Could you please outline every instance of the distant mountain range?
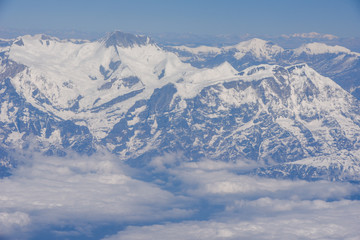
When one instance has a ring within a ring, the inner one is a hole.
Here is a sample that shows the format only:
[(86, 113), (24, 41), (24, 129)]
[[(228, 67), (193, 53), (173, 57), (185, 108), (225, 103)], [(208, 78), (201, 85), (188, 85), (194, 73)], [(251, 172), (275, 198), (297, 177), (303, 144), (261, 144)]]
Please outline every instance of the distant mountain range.
[(233, 46), (227, 46), (222, 48), (201, 46), (195, 48), (191, 48), (184, 46), (175, 46), (171, 48), (176, 51), (183, 61), (188, 62), (197, 67), (212, 67), (220, 64), (226, 61), (233, 65), (236, 70), (240, 71), (250, 66), (261, 64), (277, 64), (283, 66), (289, 66), (294, 64), (305, 63), (322, 75), (332, 79), (342, 87), (360, 100), (360, 81), (358, 81), (360, 74), (360, 54), (352, 51), (344, 47), (338, 46), (329, 46), (323, 43), (311, 43), (305, 44), (298, 48), (286, 50), (270, 42), (259, 39), (252, 39)]
[(286, 49), (267, 41), (256, 38), (233, 45), (220, 47), (208, 46), (159, 46), (148, 37), (113, 31), (97, 41), (79, 40), (62, 40), (47, 35), (24, 36), (0, 41), (0, 176), (6, 175), (16, 164), (16, 152), (31, 149), (49, 155), (64, 156), (70, 150), (89, 155), (105, 149), (115, 154), (121, 159), (136, 167), (146, 167), (151, 158), (171, 152), (181, 153), (188, 160), (196, 161), (202, 158), (225, 161), (253, 160), (261, 166), (247, 173), (264, 176), (312, 180), (323, 179), (346, 181), (359, 181), (360, 149), (360, 54), (340, 46), (330, 46), (323, 43), (309, 43), (294, 49)]

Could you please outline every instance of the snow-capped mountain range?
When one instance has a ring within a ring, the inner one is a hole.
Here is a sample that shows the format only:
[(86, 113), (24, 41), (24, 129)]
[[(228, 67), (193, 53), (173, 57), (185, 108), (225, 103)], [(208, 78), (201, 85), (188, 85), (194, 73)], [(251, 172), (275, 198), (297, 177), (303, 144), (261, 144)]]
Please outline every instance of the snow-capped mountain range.
[[(318, 43), (307, 44), (296, 49), (288, 50), (260, 39), (256, 39), (221, 48), (205, 46), (194, 48), (184, 46), (170, 47), (160, 47), (147, 37), (118, 32), (112, 32), (97, 41), (73, 40), (62, 40), (45, 35), (25, 36), (10, 40), (1, 40), (0, 51), (0, 150), (2, 175), (15, 163), (13, 151), (31, 148), (49, 155), (65, 155), (68, 148), (83, 154), (91, 154), (101, 149), (107, 149), (134, 166), (146, 166), (152, 157), (171, 152), (181, 153), (184, 158), (195, 161), (201, 158), (225, 161), (253, 160), (262, 166), (250, 173), (260, 175), (311, 179), (358, 180), (359, 167), (360, 111), (357, 92), (360, 92), (359, 71), (359, 54), (339, 46), (329, 46)], [(311, 168), (324, 169), (324, 158), (337, 164), (325, 164), (331, 171), (307, 170)], [(338, 151), (349, 157), (339, 157)]]
[(199, 67), (213, 67), (218, 65), (227, 60), (236, 70), (240, 71), (252, 65), (265, 64), (277, 64), (283, 66), (288, 66), (301, 63), (306, 63), (322, 75), (329, 77), (346, 90), (351, 93), (360, 100), (360, 84), (358, 80), (360, 75), (360, 54), (341, 46), (330, 46), (323, 43), (312, 42), (303, 45), (295, 49), (284, 49), (268, 41), (254, 38), (250, 40), (243, 42), (233, 46), (220, 47), (222, 48), (202, 46), (194, 48), (183, 46), (173, 46), (168, 49), (177, 53), (181, 60), (190, 63), (194, 66)]

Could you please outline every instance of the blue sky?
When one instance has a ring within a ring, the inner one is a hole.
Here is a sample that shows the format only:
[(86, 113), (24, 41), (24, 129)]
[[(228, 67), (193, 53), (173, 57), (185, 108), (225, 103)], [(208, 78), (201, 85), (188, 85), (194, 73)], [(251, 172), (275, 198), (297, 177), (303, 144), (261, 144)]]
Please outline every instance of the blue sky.
[(114, 30), (120, 30), (130, 32), (157, 33), (167, 32), (180, 33), (215, 34), (268, 34), (272, 35), (311, 32), (328, 33), (345, 37), (360, 36), (360, 0), (303, 0), (299, 1), (279, 0), (275, 1), (265, 0), (160, 0), (101, 0), (96, 1), (88, 0), (0, 0), (0, 28), (7, 28), (41, 30), (76, 30), (96, 32), (108, 32)]

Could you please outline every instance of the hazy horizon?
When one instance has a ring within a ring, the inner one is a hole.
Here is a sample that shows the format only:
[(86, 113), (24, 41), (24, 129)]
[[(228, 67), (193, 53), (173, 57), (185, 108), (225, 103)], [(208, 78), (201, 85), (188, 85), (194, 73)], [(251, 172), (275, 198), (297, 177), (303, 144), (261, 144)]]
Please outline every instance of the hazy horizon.
[(274, 35), (317, 32), (323, 34), (330, 34), (342, 37), (360, 37), (360, 5), (358, 1), (354, 0), (337, 1), (327, 0), (292, 2), (283, 0), (273, 1), (258, 0), (254, 1), (239, 1), (231, 0), (219, 1), (215, 0), (207, 1), (202, 0), (194, 1), (187, 0), (183, 1), (147, 1), (143, 0), (129, 1), (86, 1), (82, 0), (76, 1), (65, 0), (60, 2), (43, 0), (33, 1), (16, 0), (12, 1), (6, 0), (0, 0), (0, 29), (10, 29), (40, 31), (57, 31), (61, 32), (78, 31), (88, 33), (103, 33), (118, 30), (135, 33), (152, 33), (157, 34), (164, 33), (212, 35), (227, 34), (234, 35)]

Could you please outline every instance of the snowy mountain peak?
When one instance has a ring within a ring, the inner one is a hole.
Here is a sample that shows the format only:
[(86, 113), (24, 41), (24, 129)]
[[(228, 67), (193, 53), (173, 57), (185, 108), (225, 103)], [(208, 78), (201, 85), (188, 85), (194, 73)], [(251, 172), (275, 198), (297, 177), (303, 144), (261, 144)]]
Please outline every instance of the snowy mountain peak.
[(271, 42), (256, 38), (254, 38), (249, 40), (241, 42), (235, 45), (222, 47), (200, 46), (195, 48), (184, 46), (176, 46), (171, 48), (179, 52), (185, 52), (196, 55), (209, 55), (209, 56), (225, 54), (231, 52), (237, 60), (242, 59), (245, 55), (249, 54), (259, 60), (270, 60), (276, 55), (285, 50), (279, 46), (272, 43)]
[(119, 31), (116, 31), (109, 33), (102, 39), (101, 40), (105, 45), (107, 47), (114, 46), (118, 46), (126, 48), (136, 46), (134, 45), (141, 46), (146, 45), (150, 43), (151, 43), (151, 41), (149, 37), (141, 35), (137, 35), (128, 33), (126, 33)]
[(251, 39), (246, 41), (243, 41), (239, 43), (236, 45), (234, 46), (237, 47), (241, 48), (245, 47), (249, 48), (253, 48), (258, 47), (256, 48), (262, 47), (268, 44), (269, 42), (262, 39), (256, 38)]
[(327, 54), (325, 53), (336, 54), (342, 53), (349, 54), (354, 54), (360, 56), (360, 54), (358, 53), (350, 52), (352, 51), (344, 47), (336, 45), (337, 46), (330, 46), (324, 43), (314, 42), (315, 43), (311, 43), (305, 44), (298, 48), (294, 50), (294, 52), (296, 55), (300, 55), (303, 53), (310, 55), (321, 54)]
[(234, 49), (238, 52), (233, 56), (237, 59), (240, 59), (246, 55), (248, 53), (250, 53), (255, 57), (259, 59), (271, 59), (273, 55), (275, 55), (285, 50), (279, 46), (267, 41), (261, 39), (255, 38), (247, 41), (241, 42), (236, 45), (227, 47), (225, 49), (229, 50)]

